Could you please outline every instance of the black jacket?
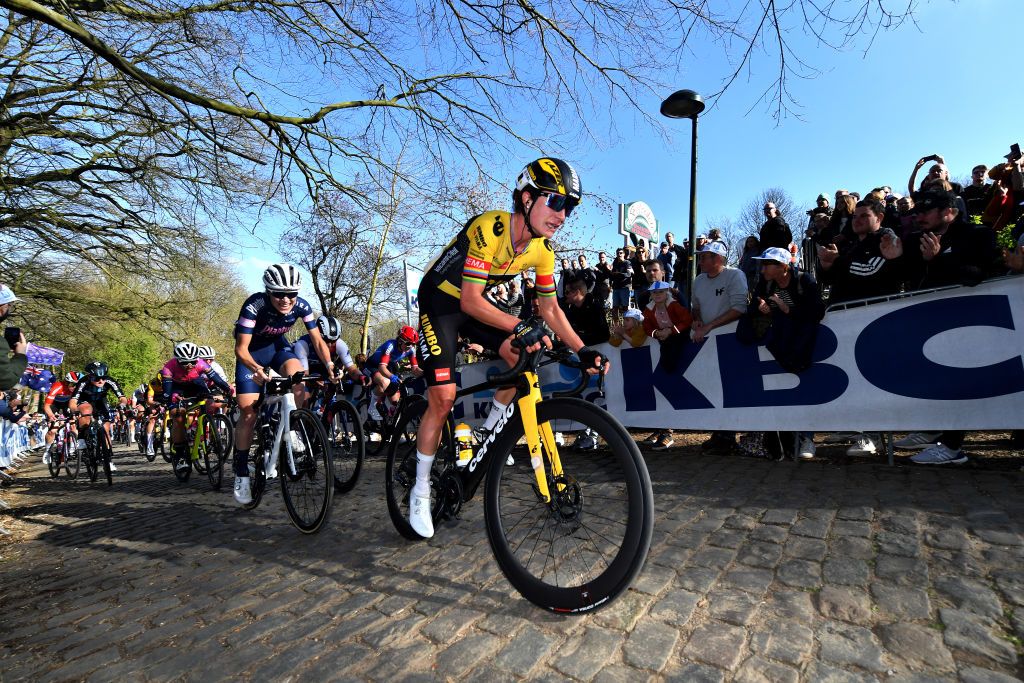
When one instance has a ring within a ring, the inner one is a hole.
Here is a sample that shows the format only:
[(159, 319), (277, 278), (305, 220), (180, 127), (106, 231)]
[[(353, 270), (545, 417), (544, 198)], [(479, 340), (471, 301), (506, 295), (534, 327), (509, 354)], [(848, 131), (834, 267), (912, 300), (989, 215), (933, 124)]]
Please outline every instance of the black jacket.
[(940, 253), (929, 261), (925, 261), (920, 251), (921, 231), (911, 232), (905, 239), (903, 249), (906, 266), (906, 282), (908, 290), (923, 289), (952, 285), (966, 285), (973, 286), (985, 279), (997, 275), (1002, 262), (1001, 252), (997, 244), (994, 231), (986, 226), (967, 223), (958, 217), (940, 238)]

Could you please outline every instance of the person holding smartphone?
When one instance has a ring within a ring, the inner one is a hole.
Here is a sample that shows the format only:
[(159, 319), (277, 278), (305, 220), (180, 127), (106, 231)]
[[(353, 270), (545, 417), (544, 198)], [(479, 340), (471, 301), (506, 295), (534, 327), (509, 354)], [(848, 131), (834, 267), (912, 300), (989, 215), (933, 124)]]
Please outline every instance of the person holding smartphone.
[[(0, 344), (0, 390), (8, 390), (17, 385), (27, 366), (27, 342), (20, 329), (9, 327), (4, 329), (4, 337)], [(10, 288), (0, 283), (0, 322), (5, 321), (10, 314), (13, 304), (19, 300)]]

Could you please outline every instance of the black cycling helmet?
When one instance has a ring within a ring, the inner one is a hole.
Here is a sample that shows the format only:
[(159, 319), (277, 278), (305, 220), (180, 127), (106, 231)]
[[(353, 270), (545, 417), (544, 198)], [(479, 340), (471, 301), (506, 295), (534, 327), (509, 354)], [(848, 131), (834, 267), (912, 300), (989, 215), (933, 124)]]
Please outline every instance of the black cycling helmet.
[(92, 361), (85, 368), (86, 373), (97, 378), (105, 378), (108, 374), (108, 367), (106, 363), (99, 361)]
[(316, 323), (321, 335), (325, 341), (334, 342), (341, 336), (342, 328), (341, 322), (336, 318), (322, 315), (317, 319)]
[(527, 188), (532, 188), (541, 192), (553, 193), (564, 196), (567, 201), (565, 207), (567, 215), (582, 200), (582, 186), (578, 175), (573, 167), (565, 161), (555, 158), (545, 157), (536, 160), (527, 165), (517, 177), (516, 186), (512, 196), (518, 210), (521, 205), (521, 192)]

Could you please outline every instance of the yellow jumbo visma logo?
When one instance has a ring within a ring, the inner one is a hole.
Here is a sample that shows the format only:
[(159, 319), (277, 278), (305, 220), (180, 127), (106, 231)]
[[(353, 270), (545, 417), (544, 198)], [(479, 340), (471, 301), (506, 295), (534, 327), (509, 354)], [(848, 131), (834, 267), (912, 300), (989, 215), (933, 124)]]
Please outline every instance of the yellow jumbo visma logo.
[(432, 356), (437, 356), (441, 355), (441, 349), (429, 318), (424, 313), (421, 317), (421, 327), (427, 348)]
[(559, 193), (566, 194), (566, 190), (564, 186), (561, 172), (557, 164), (552, 159), (544, 158), (538, 161), (539, 165), (546, 171), (552, 175), (555, 180)]

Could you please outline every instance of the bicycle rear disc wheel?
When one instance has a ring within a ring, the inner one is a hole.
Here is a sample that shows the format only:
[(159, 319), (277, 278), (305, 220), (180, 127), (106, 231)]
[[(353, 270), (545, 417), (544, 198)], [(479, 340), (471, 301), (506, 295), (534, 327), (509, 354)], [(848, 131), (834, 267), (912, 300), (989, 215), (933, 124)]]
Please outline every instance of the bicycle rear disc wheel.
[(361, 472), (365, 455), (365, 445), (363, 441), (363, 432), (358, 413), (353, 405), (347, 401), (339, 400), (331, 406), (325, 416), (325, 426), (332, 451), (335, 489), (335, 493), (345, 493), (353, 489), (357, 482)]
[[(404, 537), (410, 540), (424, 540), (409, 524), (409, 509), (410, 493), (416, 479), (417, 451), (415, 436), (428, 404), (422, 396), (412, 396), (404, 402), (402, 412), (397, 421), (396, 433), (413, 436), (404, 440), (396, 438), (391, 441), (385, 463), (385, 492), (389, 515), (396, 530)], [(449, 416), (442, 433), (441, 440), (431, 469), (431, 481), (432, 517), (435, 524), (439, 521), (443, 502), (436, 487), (445, 464), (445, 454), (451, 451), (451, 420)]]
[[(644, 566), (653, 531), (653, 494), (649, 474), (636, 444), (623, 427), (605, 410), (577, 398), (552, 398), (538, 404), (538, 423), (567, 420), (574, 423), (562, 431), (584, 427), (595, 431), (598, 447), (592, 450), (558, 449), (564, 475), (557, 483), (551, 477), (548, 455), (543, 455), (552, 502), (542, 501), (526, 449), (513, 450), (524, 431), (518, 411), (501, 431), (493, 444), (484, 497), (486, 527), (490, 544), (501, 569), (515, 589), (534, 604), (558, 613), (584, 613), (609, 604), (628, 587)], [(506, 466), (506, 455), (514, 453), (516, 465)]]
[[(304, 533), (310, 534), (319, 531), (329, 518), (334, 488), (334, 474), (331, 452), (323, 426), (313, 413), (304, 409), (297, 409), (290, 412), (289, 423), (290, 434), (285, 434), (280, 447), (278, 470), (283, 498), (290, 518), (295, 526)], [(295, 474), (291, 472), (288, 465), (287, 446), (289, 442), (293, 444), (292, 456), (295, 464)], [(293, 446), (302, 443), (302, 448), (296, 450)]]

